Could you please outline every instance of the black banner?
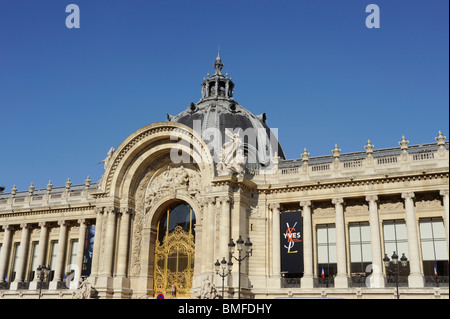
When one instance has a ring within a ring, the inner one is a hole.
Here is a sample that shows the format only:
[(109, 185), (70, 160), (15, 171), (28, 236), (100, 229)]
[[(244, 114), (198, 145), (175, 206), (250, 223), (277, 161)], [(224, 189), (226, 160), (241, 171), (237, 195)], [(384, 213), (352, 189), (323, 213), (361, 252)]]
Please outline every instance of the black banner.
[(303, 235), (302, 214), (299, 212), (284, 212), (280, 214), (281, 248), (281, 272), (291, 274), (303, 274)]
[(81, 273), (82, 277), (87, 277), (90, 275), (91, 271), (91, 267), (93, 251), (95, 234), (95, 226), (90, 226), (86, 227), (86, 232), (84, 244), (84, 251), (83, 256), (82, 271)]

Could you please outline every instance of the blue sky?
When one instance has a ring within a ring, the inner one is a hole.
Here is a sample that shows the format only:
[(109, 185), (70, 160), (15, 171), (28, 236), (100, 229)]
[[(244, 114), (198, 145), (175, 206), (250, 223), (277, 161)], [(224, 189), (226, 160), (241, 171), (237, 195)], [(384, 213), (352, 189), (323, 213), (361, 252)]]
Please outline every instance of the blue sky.
[[(312, 156), (330, 155), (335, 143), (345, 152), (361, 151), (369, 138), (376, 148), (396, 147), (403, 134), (413, 144), (432, 143), (439, 130), (449, 137), (449, 2), (445, 0), (410, 1), (390, 0), (319, 0), (311, 1), (239, 0), (217, 1), (213, 0), (153, 1), (48, 0), (42, 1), (0, 0), (0, 184), (5, 186), (8, 193), (15, 183), (19, 190), (26, 190), (32, 181), (37, 188), (44, 188), (50, 178), (54, 186), (62, 186), (69, 176), (74, 184), (82, 184), (88, 174), (96, 182), (103, 172), (102, 161), (111, 146), (116, 147), (134, 131), (148, 124), (166, 120), (166, 113), (177, 114), (201, 98), (201, 80), (212, 68), (219, 44), (225, 72), (229, 72), (235, 83), (235, 100), (255, 114), (267, 113), (269, 127), (278, 128), (279, 138), (288, 158), (299, 158), (305, 146)], [(367, 29), (365, 7), (372, 2), (380, 7), (380, 29)], [(80, 29), (66, 29), (66, 5), (76, 3), (80, 9)]]

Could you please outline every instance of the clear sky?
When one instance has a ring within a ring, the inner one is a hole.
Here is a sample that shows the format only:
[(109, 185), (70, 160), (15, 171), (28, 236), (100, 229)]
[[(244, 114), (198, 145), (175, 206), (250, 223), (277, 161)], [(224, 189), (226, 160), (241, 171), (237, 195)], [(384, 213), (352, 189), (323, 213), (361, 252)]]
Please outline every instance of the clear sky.
[[(276, 128), (287, 158), (299, 158), (305, 146), (312, 156), (330, 155), (335, 143), (345, 152), (363, 151), (368, 138), (377, 149), (397, 146), (403, 134), (412, 144), (432, 143), (440, 130), (449, 138), (449, 1), (445, 0), (291, 0), (206, 0), (157, 1), (139, 0), (0, 0), (0, 185), (5, 185), (8, 193), (15, 183), (19, 190), (27, 190), (32, 181), (37, 188), (44, 188), (50, 178), (54, 186), (62, 186), (69, 176), (74, 184), (82, 184), (88, 175), (97, 182), (103, 173), (103, 164), (99, 164), (111, 147), (117, 148), (131, 133), (148, 124), (166, 120), (166, 113), (176, 115), (201, 98), (201, 82), (207, 71), (211, 73), (219, 44), (225, 72), (229, 72), (236, 84), (234, 99), (255, 114), (267, 113), (269, 127)], [(76, 3), (80, 9), (80, 29), (66, 28), (66, 5)], [(380, 10), (380, 29), (366, 28), (366, 5), (376, 3)]]

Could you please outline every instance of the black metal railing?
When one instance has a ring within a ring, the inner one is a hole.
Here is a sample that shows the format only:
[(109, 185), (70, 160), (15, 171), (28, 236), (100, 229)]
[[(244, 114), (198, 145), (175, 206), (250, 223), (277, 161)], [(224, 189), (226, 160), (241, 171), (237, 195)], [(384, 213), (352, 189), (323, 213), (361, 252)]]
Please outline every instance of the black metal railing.
[[(397, 280), (395, 275), (389, 275), (385, 277), (385, 287), (396, 287), (396, 280)], [(408, 287), (408, 276), (398, 276), (398, 286), (401, 287)]]
[(328, 277), (324, 278), (318, 277), (320, 278), (314, 278), (314, 283), (315, 287), (320, 288), (333, 288), (334, 286), (334, 277)]
[(352, 287), (367, 287), (366, 281), (367, 277), (365, 276), (351, 276), (349, 282), (349, 286)]
[(426, 276), (424, 277), (425, 281), (425, 287), (449, 287), (449, 277), (447, 276), (437, 276), (439, 277), (433, 276)]
[(301, 279), (300, 277), (292, 278), (288, 278), (282, 277), (281, 280), (281, 288), (300, 288), (301, 286)]
[(10, 288), (10, 282), (1, 282), (0, 285), (0, 290), (9, 290)]

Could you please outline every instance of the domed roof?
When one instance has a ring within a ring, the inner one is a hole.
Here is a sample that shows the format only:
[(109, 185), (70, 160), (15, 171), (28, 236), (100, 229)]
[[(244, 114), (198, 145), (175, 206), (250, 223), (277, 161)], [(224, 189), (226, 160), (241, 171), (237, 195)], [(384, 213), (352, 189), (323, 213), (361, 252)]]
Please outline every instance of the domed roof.
[(167, 120), (170, 121), (180, 123), (192, 128), (200, 134), (210, 149), (214, 159), (217, 160), (222, 146), (229, 139), (226, 133), (227, 129), (232, 133), (238, 133), (242, 140), (244, 145), (244, 154), (247, 158), (247, 167), (252, 169), (266, 167), (270, 165), (273, 157), (277, 155), (285, 160), (285, 155), (276, 135), (270, 129), (266, 123), (266, 113), (256, 116), (233, 99), (234, 84), (228, 74), (224, 76), (221, 72), (223, 65), (219, 54), (214, 62), (215, 73), (210, 77), (209, 72), (202, 84), (202, 97), (198, 103), (191, 103), (187, 109), (175, 116), (167, 115)]

